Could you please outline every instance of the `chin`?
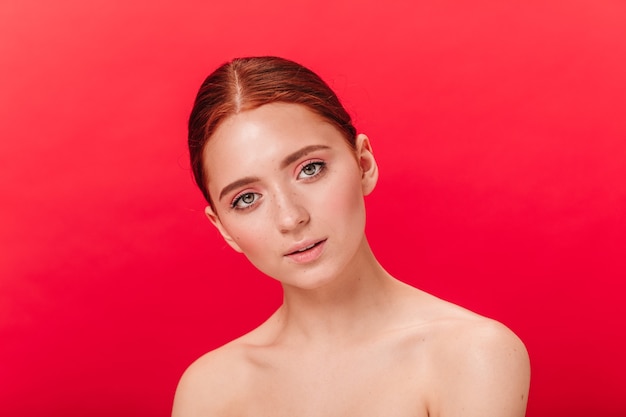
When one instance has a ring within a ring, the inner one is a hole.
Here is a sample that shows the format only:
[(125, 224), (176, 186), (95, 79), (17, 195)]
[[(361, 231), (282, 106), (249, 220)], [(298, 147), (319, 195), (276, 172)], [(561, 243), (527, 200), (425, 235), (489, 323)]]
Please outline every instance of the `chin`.
[(296, 288), (307, 291), (312, 291), (322, 289), (331, 285), (339, 281), (344, 274), (344, 272), (348, 269), (348, 265), (331, 265), (322, 263), (308, 267), (302, 267), (302, 269), (293, 272), (288, 275), (284, 273), (276, 279), (285, 287)]

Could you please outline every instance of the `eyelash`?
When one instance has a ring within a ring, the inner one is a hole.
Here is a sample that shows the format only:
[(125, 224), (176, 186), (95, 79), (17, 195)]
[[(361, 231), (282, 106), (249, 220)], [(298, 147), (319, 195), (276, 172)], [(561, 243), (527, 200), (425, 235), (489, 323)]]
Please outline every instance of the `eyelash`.
[[(326, 163), (322, 161), (315, 161), (311, 160), (303, 164), (298, 174), (298, 179), (309, 180), (319, 176), (323, 173), (326, 168)], [(245, 210), (250, 208), (255, 205), (259, 198), (259, 194), (257, 193), (247, 191), (237, 195), (233, 200), (231, 204), (231, 208), (235, 210)], [(239, 203), (242, 202), (245, 197), (250, 195), (255, 196), (254, 201), (244, 206), (239, 206)], [(310, 167), (313, 166), (317, 169), (314, 173), (308, 176), (302, 177), (301, 176), (306, 168)]]
[[(231, 204), (231, 208), (237, 210), (245, 210), (251, 207), (255, 204), (259, 197), (258, 198), (259, 193), (249, 192), (245, 192), (240, 194), (235, 197)], [(243, 198), (250, 195), (254, 195), (256, 197), (254, 201), (245, 206), (242, 207), (238, 206), (240, 202), (242, 202)]]
[[(311, 160), (304, 163), (298, 174), (298, 179), (306, 179), (306, 180), (314, 178), (322, 174), (326, 168), (326, 163), (322, 161), (316, 160)], [(302, 173), (303, 174), (305, 169), (310, 166), (314, 166), (317, 168), (316, 169), (315, 173), (311, 174), (310, 176), (306, 176), (302, 178), (300, 177)]]

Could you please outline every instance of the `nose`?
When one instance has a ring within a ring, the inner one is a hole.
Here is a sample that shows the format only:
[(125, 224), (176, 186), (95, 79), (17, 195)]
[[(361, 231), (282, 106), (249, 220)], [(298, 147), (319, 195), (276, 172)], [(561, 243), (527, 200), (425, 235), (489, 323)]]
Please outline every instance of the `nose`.
[(281, 233), (287, 233), (296, 230), (305, 225), (310, 221), (310, 215), (300, 200), (297, 195), (278, 194), (275, 199), (276, 205), (275, 207), (276, 211), (277, 225)]

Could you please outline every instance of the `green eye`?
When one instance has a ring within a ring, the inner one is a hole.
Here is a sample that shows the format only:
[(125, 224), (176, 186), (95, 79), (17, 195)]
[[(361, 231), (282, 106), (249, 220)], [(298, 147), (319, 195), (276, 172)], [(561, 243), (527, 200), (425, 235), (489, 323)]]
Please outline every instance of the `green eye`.
[(312, 162), (305, 165), (301, 170), (298, 178), (310, 178), (314, 177), (318, 175), (322, 172), (326, 165), (324, 162), (319, 161), (317, 162)]
[(232, 208), (239, 210), (245, 209), (250, 207), (256, 202), (258, 198), (258, 193), (248, 192), (241, 194), (235, 198), (231, 205)]
[(303, 168), (302, 172), (307, 175), (313, 175), (316, 173), (317, 169), (317, 167), (313, 164), (309, 164)]

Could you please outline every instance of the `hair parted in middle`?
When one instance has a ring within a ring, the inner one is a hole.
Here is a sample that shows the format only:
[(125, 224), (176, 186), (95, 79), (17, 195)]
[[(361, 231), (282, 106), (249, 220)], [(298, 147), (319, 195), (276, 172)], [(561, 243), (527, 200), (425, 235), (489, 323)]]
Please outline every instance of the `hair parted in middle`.
[(207, 177), (202, 155), (206, 144), (222, 121), (232, 115), (267, 104), (277, 102), (291, 103), (303, 105), (333, 125), (339, 130), (351, 147), (355, 148), (356, 130), (349, 115), (332, 89), (315, 73), (302, 65), (283, 58), (269, 56), (237, 58), (219, 67), (205, 79), (197, 94), (188, 124), (188, 142), (191, 164), (195, 180), (206, 200), (211, 204), (211, 200), (207, 186)]

